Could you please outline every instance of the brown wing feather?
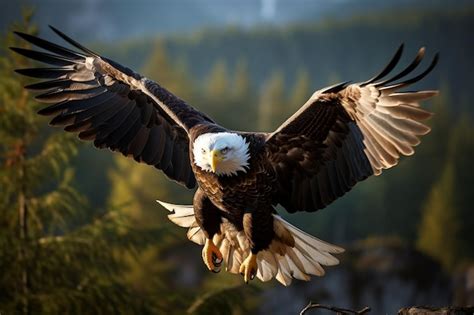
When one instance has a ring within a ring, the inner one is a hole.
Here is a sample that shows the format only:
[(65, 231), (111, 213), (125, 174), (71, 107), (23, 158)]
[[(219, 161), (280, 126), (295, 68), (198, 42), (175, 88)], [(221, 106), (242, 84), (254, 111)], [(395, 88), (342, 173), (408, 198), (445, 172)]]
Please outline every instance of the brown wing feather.
[(436, 91), (402, 92), (396, 91), (421, 79), (433, 69), (437, 61), (437, 55), (428, 69), (418, 76), (390, 86), (385, 84), (401, 79), (415, 69), (424, 55), (424, 48), (420, 49), (414, 61), (400, 73), (384, 81), (379, 81), (393, 69), (400, 58), (402, 51), (401, 47), (386, 68), (378, 75), (364, 83), (347, 85), (341, 84), (316, 92), (303, 107), (267, 138), (266, 147), (268, 158), (277, 175), (278, 192), (273, 203), (279, 203), (290, 212), (301, 211), (314, 211), (323, 208), (348, 191), (358, 182), (374, 174), (379, 175), (381, 171), (397, 164), (401, 155), (410, 155), (414, 153), (413, 147), (419, 144), (419, 137), (428, 133), (430, 129), (419, 121), (430, 118), (432, 114), (420, 108), (418, 103), (438, 93)]
[(18, 69), (17, 73), (47, 80), (27, 86), (27, 89), (44, 92), (36, 97), (38, 101), (53, 104), (40, 110), (40, 114), (54, 116), (51, 122), (52, 126), (63, 126), (66, 131), (79, 133), (79, 138), (94, 141), (94, 145), (99, 148), (108, 148), (160, 169), (170, 178), (190, 188), (194, 187), (196, 183), (189, 159), (189, 142), (187, 131), (197, 123), (212, 122), (210, 118), (199, 112), (171, 93), (154, 82), (143, 77), (129, 69), (120, 65), (85, 48), (56, 29), (52, 28), (57, 34), (79, 50), (75, 51), (55, 44), (34, 36), (22, 33), (16, 33), (22, 38), (47, 52), (16, 48), (11, 49), (26, 57), (54, 66), (50, 68)]

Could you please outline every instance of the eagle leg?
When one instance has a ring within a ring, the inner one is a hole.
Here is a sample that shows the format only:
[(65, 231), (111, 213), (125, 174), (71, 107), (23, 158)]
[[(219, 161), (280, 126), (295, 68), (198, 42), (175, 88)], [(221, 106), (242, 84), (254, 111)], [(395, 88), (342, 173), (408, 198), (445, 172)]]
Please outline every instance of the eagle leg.
[(221, 252), (212, 240), (214, 236), (219, 233), (222, 220), (219, 209), (211, 202), (202, 189), (198, 188), (194, 196), (193, 202), (194, 212), (196, 222), (203, 232), (206, 238), (205, 244), (202, 251), (202, 257), (205, 264), (209, 270), (216, 273), (220, 271), (221, 266), (223, 259)]
[(223, 259), (223, 257), (219, 249), (218, 248), (211, 239), (206, 239), (206, 241), (202, 251), (202, 257), (205, 264), (209, 270), (215, 273), (216, 273), (220, 272)]
[(245, 235), (249, 243), (250, 251), (249, 255), (242, 263), (239, 270), (244, 277), (244, 281), (247, 283), (255, 277), (258, 271), (257, 256), (260, 251), (268, 249), (275, 235), (273, 224), (273, 208), (257, 203), (253, 209), (249, 209), (248, 212), (244, 213), (242, 223)]
[(240, 274), (244, 276), (244, 280), (247, 284), (249, 281), (254, 279), (258, 269), (257, 262), (257, 254), (251, 253), (250, 253), (241, 265), (239, 270)]

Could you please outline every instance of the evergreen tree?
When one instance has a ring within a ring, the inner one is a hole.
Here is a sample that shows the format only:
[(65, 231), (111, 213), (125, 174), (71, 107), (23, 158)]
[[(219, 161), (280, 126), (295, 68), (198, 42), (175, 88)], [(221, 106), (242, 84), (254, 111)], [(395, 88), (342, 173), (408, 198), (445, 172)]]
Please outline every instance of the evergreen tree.
[(453, 166), (455, 170), (455, 199), (456, 207), (459, 212), (460, 230), (458, 239), (460, 250), (463, 259), (472, 261), (474, 258), (474, 249), (472, 245), (474, 242), (474, 213), (472, 210), (472, 201), (473, 199), (472, 192), (474, 185), (474, 174), (471, 170), (474, 157), (474, 129), (472, 119), (466, 117), (462, 117), (450, 133), (449, 154), (449, 159), (453, 162)]
[(191, 104), (193, 104), (196, 99), (196, 84), (193, 80), (191, 73), (188, 69), (188, 65), (186, 60), (184, 57), (180, 57), (174, 65), (173, 69), (175, 74), (174, 77), (174, 88), (176, 91), (176, 95), (183, 99)]
[(417, 244), (421, 250), (438, 259), (446, 268), (450, 269), (455, 266), (460, 255), (460, 223), (459, 211), (456, 206), (455, 197), (455, 171), (452, 163), (448, 163), (445, 168), (438, 182), (433, 186), (423, 210), (423, 216), (419, 233), (419, 238)]
[(223, 122), (228, 128), (245, 131), (254, 131), (257, 127), (257, 102), (255, 92), (251, 85), (247, 63), (246, 59), (240, 59), (236, 64), (232, 81), (232, 86), (227, 96), (222, 99), (220, 103), (214, 104), (217, 106), (222, 106), (223, 102), (225, 102), (225, 111), (222, 115), (224, 119)]
[(143, 74), (166, 88), (176, 95), (185, 100), (189, 101), (193, 96), (194, 91), (192, 82), (189, 77), (190, 73), (187, 69), (187, 64), (185, 58), (180, 58), (177, 60), (172, 60), (167, 53), (165, 44), (163, 40), (158, 39), (154, 45), (152, 50), (142, 69)]
[(284, 88), (284, 77), (282, 72), (276, 70), (264, 84), (261, 91), (258, 109), (259, 107), (259, 129), (262, 131), (273, 131), (281, 123), (286, 119), (285, 114), (287, 111), (285, 110), (286, 102)]
[(310, 84), (310, 78), (308, 72), (304, 70), (300, 70), (297, 75), (295, 82), (290, 95), (289, 106), (289, 110), (294, 112), (300, 108), (309, 99), (311, 95)]
[[(45, 130), (47, 121), (35, 113), (38, 106), (23, 86), (28, 83), (21, 77), (13, 74), (14, 69), (32, 67), (28, 61), (12, 52), (2, 51), (0, 57), (0, 154), (0, 279), (0, 312), (6, 314), (73, 314), (96, 313), (125, 313), (146, 311), (148, 307), (128, 290), (117, 278), (122, 268), (109, 248), (126, 239), (117, 237), (120, 218), (111, 213), (106, 213), (92, 221), (83, 217), (86, 200), (73, 187), (73, 171), (67, 167), (71, 158), (77, 151), (76, 142), (71, 135), (55, 132), (50, 135)], [(25, 13), (25, 23), (13, 26), (15, 30), (34, 33), (35, 29), (30, 26), (31, 13)], [(9, 33), (0, 47), (24, 47), (24, 41), (20, 42)], [(128, 250), (123, 242), (121, 250)]]
[(251, 87), (250, 76), (247, 63), (244, 59), (240, 59), (237, 63), (235, 69), (232, 92), (235, 98), (239, 99), (239, 100), (250, 96), (251, 92)]
[(171, 62), (166, 52), (166, 48), (164, 42), (158, 39), (155, 43), (149, 57), (145, 63), (143, 67), (143, 75), (144, 75), (160, 83), (164, 86), (168, 86), (173, 84), (175, 77), (174, 71), (171, 66)]
[(215, 99), (217, 100), (225, 97), (228, 91), (230, 86), (228, 81), (229, 77), (227, 66), (224, 60), (218, 60), (216, 62), (211, 70), (206, 83), (207, 85), (206, 91), (208, 95), (211, 99)]

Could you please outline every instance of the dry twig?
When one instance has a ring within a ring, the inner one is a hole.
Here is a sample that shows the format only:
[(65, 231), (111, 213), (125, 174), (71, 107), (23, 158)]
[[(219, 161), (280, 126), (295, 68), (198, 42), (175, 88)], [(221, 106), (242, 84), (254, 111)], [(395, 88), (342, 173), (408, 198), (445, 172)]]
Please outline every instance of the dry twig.
[(357, 311), (346, 309), (330, 306), (310, 302), (300, 313), (300, 315), (304, 315), (309, 309), (324, 309), (332, 311), (336, 313), (336, 315), (352, 315), (350, 314), (361, 315), (366, 314), (370, 311), (370, 307), (366, 307), (358, 311)]

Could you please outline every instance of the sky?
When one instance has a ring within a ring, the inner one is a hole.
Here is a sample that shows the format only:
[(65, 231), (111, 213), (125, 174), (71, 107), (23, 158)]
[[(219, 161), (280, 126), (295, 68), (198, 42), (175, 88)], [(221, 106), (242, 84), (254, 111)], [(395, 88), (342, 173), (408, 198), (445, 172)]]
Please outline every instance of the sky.
[[(14, 1), (0, 0), (1, 7), (0, 16), (0, 29), (5, 30), (7, 25), (19, 18), (22, 5), (33, 5), (36, 9), (35, 21), (42, 31), (49, 23), (83, 41), (114, 41), (120, 39), (132, 38), (162, 34), (188, 33), (204, 28), (218, 28), (231, 25), (244, 28), (254, 27), (262, 25), (281, 26), (288, 24), (302, 22), (313, 22), (329, 18), (345, 17), (356, 14), (365, 14), (371, 10), (394, 9), (405, 6), (424, 5), (446, 5), (449, 0), (388, 0), (384, 1), (374, 0), (136, 0), (132, 1), (122, 0), (18, 0)], [(471, 0), (459, 0), (455, 3), (473, 1)]]
[(227, 25), (234, 25), (244, 27), (249, 27), (261, 24), (283, 24), (304, 19), (308, 12), (322, 12), (328, 10), (344, 0), (321, 1), (297, 0), (290, 1), (286, 0), (136, 0), (132, 1), (118, 0), (26, 0), (13, 1), (1, 0), (4, 9), (0, 13), (2, 26), (8, 24), (13, 20), (19, 18), (20, 6), (31, 4), (36, 7), (36, 19), (39, 25), (52, 24), (63, 29), (69, 33), (76, 31), (81, 39), (102, 40), (114, 40), (118, 38), (142, 36), (152, 34), (184, 32), (190, 32), (205, 27), (213, 27)]

